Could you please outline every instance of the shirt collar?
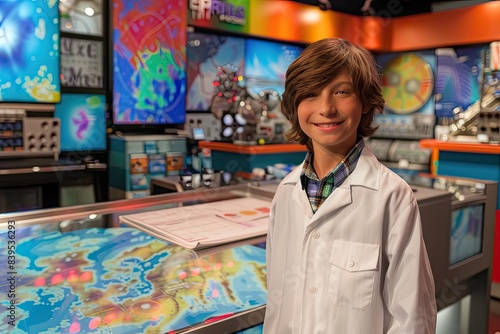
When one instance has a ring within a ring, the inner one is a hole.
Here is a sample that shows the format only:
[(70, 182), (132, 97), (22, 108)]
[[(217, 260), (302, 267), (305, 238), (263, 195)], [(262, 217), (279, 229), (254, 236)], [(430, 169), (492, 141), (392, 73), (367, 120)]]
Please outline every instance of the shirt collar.
[[(337, 168), (344, 166), (349, 172), (346, 174), (350, 174), (352, 172), (351, 167), (355, 165), (360, 156), (362, 151), (365, 146), (365, 143), (362, 137), (360, 137), (357, 142), (340, 163), (331, 170), (328, 174), (323, 177), (323, 179), (330, 177), (331, 174), (335, 172)], [(307, 179), (311, 179), (313, 180), (320, 181), (315, 172), (313, 166), (313, 152), (308, 151), (304, 161), (302, 171), (300, 176), (300, 180), (302, 189), (306, 188)]]

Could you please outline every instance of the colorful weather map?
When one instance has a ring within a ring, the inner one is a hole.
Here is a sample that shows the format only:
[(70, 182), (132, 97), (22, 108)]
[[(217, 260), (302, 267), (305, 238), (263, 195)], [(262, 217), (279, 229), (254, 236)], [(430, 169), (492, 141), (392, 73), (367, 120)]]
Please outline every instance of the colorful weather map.
[(113, 119), (115, 124), (183, 124), (185, 119), (185, 111), (186, 77), (185, 73), (186, 61), (186, 46), (187, 6), (183, 0), (113, 0), (113, 9)]
[[(63, 333), (167, 333), (199, 324), (220, 316), (248, 310), (265, 305), (267, 295), (266, 290), (265, 249), (249, 245), (211, 252), (199, 253), (162, 241), (133, 228), (119, 227), (82, 229), (68, 232), (28, 228), (16, 230), (16, 253), (15, 276), (16, 320), (14, 329), (9, 322), (9, 300), (0, 300), (1, 312), (0, 333), (34, 333), (38, 334)], [(7, 240), (6, 231), (0, 233), (1, 263), (7, 263)], [(12, 276), (5, 270), (0, 273), (1, 282), (8, 282)], [(4, 296), (8, 293), (10, 284), (3, 284), (1, 288)]]
[(27, 0), (18, 1), (0, 1), (0, 62), (1, 66), (0, 77), (0, 102), (42, 102), (57, 103), (60, 99), (59, 56), (59, 21), (58, 0), (35, 1)]

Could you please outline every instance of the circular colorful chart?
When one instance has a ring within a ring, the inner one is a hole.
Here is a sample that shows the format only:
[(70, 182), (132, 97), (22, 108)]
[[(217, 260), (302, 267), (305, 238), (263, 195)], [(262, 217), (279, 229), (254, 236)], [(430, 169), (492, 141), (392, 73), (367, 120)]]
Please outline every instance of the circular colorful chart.
[(412, 53), (406, 53), (396, 57), (386, 65), (383, 72), (382, 85), (382, 91), (385, 101), (388, 110), (397, 114), (410, 114), (422, 108), (431, 96), (434, 85), (434, 77), (432, 69), (429, 63), (419, 56)]

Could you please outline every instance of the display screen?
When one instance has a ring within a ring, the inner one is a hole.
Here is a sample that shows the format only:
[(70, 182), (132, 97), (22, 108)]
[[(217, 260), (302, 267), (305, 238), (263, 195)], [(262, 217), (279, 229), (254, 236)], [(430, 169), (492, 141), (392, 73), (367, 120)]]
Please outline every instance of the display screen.
[[(265, 250), (251, 245), (204, 253), (199, 253), (160, 240), (133, 228), (91, 228), (65, 232), (36, 230), (31, 227), (24, 229), (17, 227), (16, 232), (16, 312), (15, 328), (9, 324), (9, 298), (0, 299), (0, 332), (5, 333), (167, 333), (202, 324), (216, 317), (249, 310), (266, 304)], [(7, 263), (7, 234), (0, 232), (0, 263)], [(0, 274), (2, 296), (7, 296), (10, 274), (4, 269)]]
[(484, 210), (483, 205), (476, 205), (454, 210), (453, 209), (452, 214), (449, 264), (452, 265), (478, 254), (482, 252), (482, 237), (484, 220), (483, 215)]
[(472, 46), (451, 48), (444, 48), (436, 49), (437, 63), (437, 77), (435, 91), (435, 109), (437, 118), (454, 118), (453, 109), (460, 106), (464, 111), (466, 109), (480, 98), (482, 62), (481, 61), (482, 53), (488, 51), (488, 44)]
[(187, 7), (184, 0), (113, 0), (113, 123), (118, 124), (183, 124), (185, 120), (186, 68), (186, 33)]
[(433, 49), (420, 51), (379, 54), (376, 58), (382, 72), (381, 82), (382, 86), (382, 92), (385, 102), (385, 113), (374, 115), (374, 124), (378, 129), (374, 136), (380, 138), (411, 139), (416, 140), (434, 137), (434, 127), (436, 120), (435, 114), (434, 93), (436, 70), (436, 57)]
[(235, 78), (241, 80), (243, 76), (244, 53), (245, 47), (245, 40), (241, 38), (199, 33), (189, 33), (187, 44), (187, 60), (188, 64), (187, 73), (187, 88), (186, 107), (188, 111), (205, 111), (209, 112), (212, 101), (218, 90), (214, 85), (214, 82), (221, 81), (218, 68), (220, 66), (230, 67), (236, 74)]
[(434, 102), (432, 98), (435, 81), (436, 58), (433, 51), (420, 51), (418, 52), (392, 53), (379, 55), (378, 59), (383, 71), (382, 80), (382, 92), (385, 100), (386, 110), (389, 114), (404, 115), (408, 115), (416, 113), (434, 115)]
[(60, 101), (59, 56), (59, 20), (58, 1), (9, 0), (0, 2), (0, 102), (40, 102), (55, 103)]
[(255, 95), (264, 90), (275, 90), (281, 96), (284, 91), (285, 78), (288, 67), (299, 55), (303, 51), (302, 47), (275, 42), (252, 39), (247, 39), (245, 49), (245, 61), (244, 78), (247, 89), (251, 94)]
[(198, 140), (205, 140), (206, 138), (205, 133), (203, 128), (192, 128), (192, 133), (193, 139)]
[(62, 94), (61, 103), (57, 104), (55, 109), (54, 116), (60, 119), (60, 139), (61, 151), (78, 151), (89, 150), (93, 151), (106, 150), (106, 118), (105, 95), (77, 94)]

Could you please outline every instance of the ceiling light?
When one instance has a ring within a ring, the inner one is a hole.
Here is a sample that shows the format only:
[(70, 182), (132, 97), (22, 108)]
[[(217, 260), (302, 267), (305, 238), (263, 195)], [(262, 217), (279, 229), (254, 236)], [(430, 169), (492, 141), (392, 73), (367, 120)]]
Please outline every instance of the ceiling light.
[(84, 9), (86, 15), (91, 17), (92, 16), (96, 13), (95, 12), (93, 8), (91, 7), (86, 7), (85, 10)]

